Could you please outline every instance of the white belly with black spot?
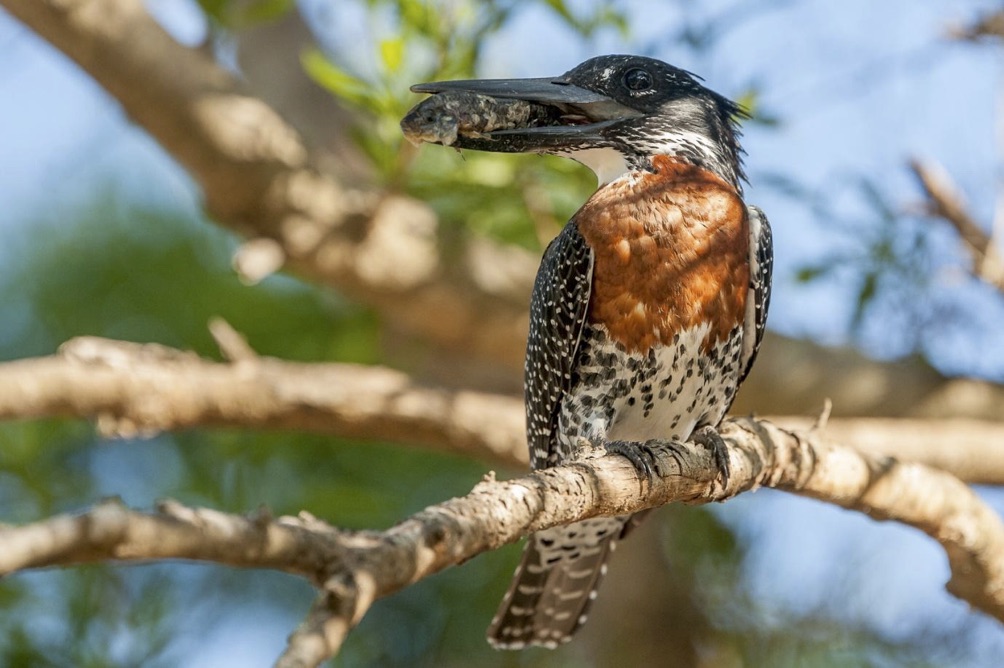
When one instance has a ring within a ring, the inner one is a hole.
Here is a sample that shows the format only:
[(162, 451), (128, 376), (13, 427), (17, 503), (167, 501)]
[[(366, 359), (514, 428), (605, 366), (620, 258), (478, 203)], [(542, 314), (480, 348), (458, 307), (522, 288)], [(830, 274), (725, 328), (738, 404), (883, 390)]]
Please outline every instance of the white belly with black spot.
[(579, 436), (598, 442), (605, 440), (641, 441), (653, 439), (686, 439), (698, 425), (716, 425), (724, 415), (736, 392), (740, 370), (741, 330), (737, 328), (724, 341), (720, 341), (707, 353), (701, 349), (709, 328), (703, 326), (679, 333), (671, 344), (655, 348), (646, 355), (628, 352), (611, 340), (603, 327), (589, 328), (582, 342), (577, 383), (563, 401), (559, 422), (559, 441), (564, 454), (569, 454)]

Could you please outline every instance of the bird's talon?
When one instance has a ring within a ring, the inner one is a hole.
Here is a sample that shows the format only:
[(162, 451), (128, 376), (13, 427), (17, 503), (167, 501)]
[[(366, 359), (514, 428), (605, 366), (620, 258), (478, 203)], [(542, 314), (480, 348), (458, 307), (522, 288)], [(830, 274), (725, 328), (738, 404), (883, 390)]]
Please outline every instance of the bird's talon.
[(714, 427), (706, 426), (695, 431), (691, 438), (692, 441), (708, 447), (711, 451), (718, 473), (723, 488), (727, 488), (730, 477), (730, 463), (728, 446)]
[(643, 481), (650, 486), (658, 471), (654, 454), (650, 446), (646, 443), (642, 443), (622, 441), (611, 441), (606, 444), (605, 448), (608, 453), (619, 454), (627, 459), (642, 477)]

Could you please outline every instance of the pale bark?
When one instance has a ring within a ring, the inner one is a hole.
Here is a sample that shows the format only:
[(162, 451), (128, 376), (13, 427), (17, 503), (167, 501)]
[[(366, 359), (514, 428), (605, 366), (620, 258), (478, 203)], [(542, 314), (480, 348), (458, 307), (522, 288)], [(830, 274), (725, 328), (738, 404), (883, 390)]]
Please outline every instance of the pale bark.
[(203, 191), (207, 210), (217, 221), (254, 241), (239, 253), (235, 263), (254, 281), (284, 265), (368, 304), (406, 330), (456, 350), (491, 358), (516, 369), (521, 363), (526, 324), (525, 305), (536, 263), (530, 254), (476, 241), (451, 250), (456, 261), (443, 262), (437, 218), (427, 205), (403, 196), (347, 188), (317, 167), (321, 159), (305, 145), (299, 133), (203, 51), (177, 44), (148, 14), (139, 0), (3, 0), (0, 4), (76, 62), (121, 103), (125, 112), (186, 168)]
[[(927, 196), (927, 209), (930, 214), (946, 221), (954, 228), (968, 251), (971, 260), (970, 273), (978, 279), (986, 282), (1004, 295), (1004, 256), (1002, 252), (1003, 239), (995, 238), (971, 213), (960, 191), (944, 167), (936, 161), (913, 158), (909, 164)], [(998, 234), (1004, 234), (1004, 220), (999, 220), (996, 225)]]

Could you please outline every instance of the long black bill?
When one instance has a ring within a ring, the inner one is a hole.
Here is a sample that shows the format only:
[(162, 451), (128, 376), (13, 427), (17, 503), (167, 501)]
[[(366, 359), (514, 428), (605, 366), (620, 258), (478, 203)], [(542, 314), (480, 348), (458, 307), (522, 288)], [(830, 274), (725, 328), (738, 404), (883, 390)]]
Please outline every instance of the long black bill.
[(424, 83), (412, 86), (411, 90), (418, 93), (465, 92), (505, 99), (515, 99), (546, 104), (584, 104), (605, 102), (610, 101), (607, 97), (589, 90), (563, 81), (559, 78), (549, 77), (544, 78), (464, 80)]
[(603, 141), (602, 130), (623, 119), (638, 116), (640, 112), (625, 106), (604, 95), (570, 83), (558, 77), (544, 78), (465, 80), (425, 83), (412, 86), (412, 92), (437, 94), (467, 93), (500, 100), (515, 100), (550, 107), (553, 113), (553, 121), (529, 126), (491, 128), (475, 137), (461, 135), (454, 145), (461, 148), (508, 152), (539, 151), (557, 151), (597, 144)]

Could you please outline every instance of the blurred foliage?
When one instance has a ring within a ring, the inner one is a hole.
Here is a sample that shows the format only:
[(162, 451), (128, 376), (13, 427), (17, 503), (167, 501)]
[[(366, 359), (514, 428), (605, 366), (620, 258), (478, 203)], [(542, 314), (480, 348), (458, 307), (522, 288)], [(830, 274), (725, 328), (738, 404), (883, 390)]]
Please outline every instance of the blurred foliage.
[[(218, 357), (205, 325), (212, 316), (222, 316), (244, 333), (259, 352), (295, 359), (371, 362), (377, 358), (379, 335), (373, 315), (324, 291), (286, 277), (275, 277), (252, 289), (240, 284), (228, 264), (237, 241), (210, 224), (176, 212), (148, 209), (109, 190), (92, 202), (72, 205), (74, 217), (34, 221), (26, 243), (31, 249), (13, 256), (0, 271), (0, 300), (11, 313), (25, 313), (8, 321), (0, 357), (10, 359), (51, 353), (60, 342), (82, 334), (161, 343)], [(387, 445), (350, 443), (316, 435), (193, 430), (134, 442), (101, 442), (87, 425), (69, 420), (0, 423), (0, 518), (5, 522), (23, 522), (81, 507), (112, 494), (141, 509), (164, 496), (242, 513), (264, 504), (277, 513), (294, 513), (304, 508), (339, 525), (358, 528), (385, 526), (449, 495), (465, 494), (484, 472), (478, 462)], [(0, 598), (5, 610), (18, 610), (0, 618), (0, 665), (115, 666), (174, 665), (170, 654), (184, 639), (194, 609), (208, 627), (224, 618), (236, 595), (250, 597), (256, 606), (288, 605), (289, 629), (313, 597), (310, 587), (296, 579), (270, 574), (227, 573), (218, 568), (179, 566), (150, 569), (85, 568), (33, 575), (0, 583)], [(248, 578), (265, 585), (249, 588)]]
[[(253, 288), (239, 284), (228, 263), (238, 241), (189, 211), (150, 206), (107, 187), (25, 226), (31, 231), (0, 269), (0, 303), (4, 304), (0, 360), (47, 354), (69, 338), (84, 334), (158, 343), (219, 357), (205, 324), (215, 315), (227, 319), (261, 353), (295, 360), (381, 361), (381, 325), (370, 311), (292, 278), (276, 276)], [(484, 644), (483, 632), (508, 582), (519, 548), (513, 545), (443, 573), (374, 605), (335, 663), (344, 666), (547, 666), (629, 665), (647, 650), (667, 664), (714, 666), (858, 666), (925, 665), (926, 656), (945, 656), (945, 665), (959, 664), (959, 656), (935, 652), (950, 630), (924, 638), (889, 639), (849, 625), (828, 609), (799, 615), (762, 608), (749, 594), (742, 570), (743, 545), (711, 509), (668, 508), (648, 520), (657, 536), (654, 561), (666, 586), (637, 611), (639, 620), (592, 630), (588, 639), (553, 652), (497, 653)], [(82, 507), (103, 496), (118, 495), (134, 507), (148, 507), (160, 496), (241, 513), (266, 505), (277, 513), (308, 511), (341, 527), (378, 529), (443, 498), (466, 493), (485, 471), (479, 462), (387, 444), (355, 443), (309, 434), (194, 430), (137, 441), (104, 442), (80, 422), (51, 420), (0, 424), (0, 521), (18, 523)], [(419, 2), (408, 0), (356, 0), (378, 28), (379, 38), (352, 44), (362, 61), (317, 47), (301, 54), (306, 71), (357, 114), (353, 135), (384, 187), (428, 200), (456, 234), (484, 234), (533, 248), (552, 237), (594, 186), (593, 175), (569, 161), (531, 156), (502, 156), (407, 145), (397, 122), (420, 97), (407, 92), (413, 82), (478, 76), (482, 45), (526, 5), (543, 7), (585, 39), (606, 29), (624, 33), (628, 24), (620, 3), (598, 3), (590, 9), (560, 0)], [(209, 566), (168, 564), (146, 567), (87, 567), (0, 580), (0, 616), (0, 666), (169, 666), (182, 664), (233, 625), (280, 646), (313, 599), (312, 588), (294, 577)], [(866, 183), (856, 187), (880, 221), (823, 264), (805, 268), (802, 279), (819, 279), (859, 261), (863, 266), (855, 322), (863, 321), (895, 267), (905, 284), (923, 284), (925, 273), (900, 263), (904, 253), (925, 253), (926, 236), (902, 233), (900, 218), (879, 192)], [(199, 0), (212, 29), (223, 33), (275, 19), (294, 5), (288, 0)], [(716, 26), (687, 23), (679, 37), (696, 50), (711, 49), (722, 33)], [(760, 105), (760, 89), (749, 85), (741, 101), (767, 127), (780, 122)], [(797, 184), (778, 180), (774, 187), (813, 201)], [(610, 578), (638, 579), (638, 573), (619, 572), (615, 558)]]
[[(973, 351), (984, 345), (995, 345), (996, 338), (982, 328), (993, 321), (993, 313), (1004, 314), (1004, 294), (995, 292), (968, 271), (969, 260), (957, 235), (948, 225), (917, 213), (917, 205), (907, 206), (897, 202), (878, 181), (857, 173), (832, 180), (826, 192), (812, 192), (777, 174), (765, 180), (780, 191), (806, 204), (815, 220), (828, 236), (827, 251), (814, 261), (801, 263), (794, 280), (806, 284), (824, 283), (840, 287), (850, 303), (847, 323), (852, 340), (879, 357), (900, 357), (913, 354), (939, 362), (938, 366), (953, 374), (961, 371), (945, 361), (944, 346), (965, 338)], [(966, 368), (967, 375), (1003, 381), (1002, 371), (987, 364)]]
[(295, 6), (294, 0), (196, 0), (211, 25), (217, 30), (230, 31), (252, 27), (261, 23), (280, 18)]
[(851, 325), (855, 330), (860, 328), (867, 312), (874, 304), (881, 290), (908, 289), (912, 292), (907, 298), (919, 299), (927, 290), (930, 282), (934, 251), (929, 245), (934, 241), (923, 228), (904, 218), (896, 207), (874, 182), (861, 177), (849, 178), (846, 184), (834, 183), (836, 196), (842, 195), (845, 189), (860, 199), (864, 209), (871, 213), (869, 225), (860, 225), (860, 219), (846, 220), (837, 217), (827, 200), (816, 201), (814, 209), (818, 217), (828, 222), (832, 228), (840, 231), (847, 239), (846, 247), (838, 249), (819, 262), (805, 265), (798, 272), (797, 279), (802, 282), (809, 282), (851, 269), (856, 276), (857, 288), (855, 292)]

